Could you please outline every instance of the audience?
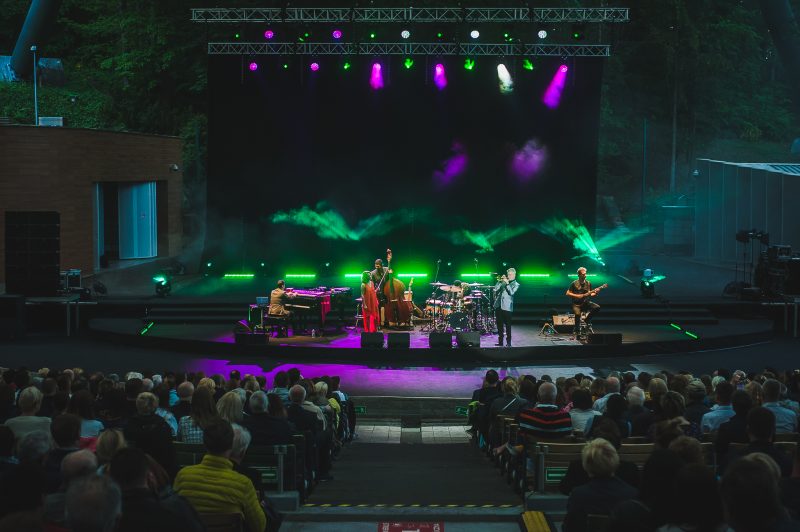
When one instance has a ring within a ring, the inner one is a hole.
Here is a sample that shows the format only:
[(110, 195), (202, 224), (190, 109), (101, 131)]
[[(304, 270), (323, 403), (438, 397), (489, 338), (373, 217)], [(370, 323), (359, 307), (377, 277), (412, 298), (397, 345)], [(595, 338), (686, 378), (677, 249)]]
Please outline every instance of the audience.
[(65, 513), (67, 527), (73, 532), (111, 532), (115, 530), (122, 511), (120, 490), (116, 483), (108, 476), (88, 475), (70, 484), (66, 493), (65, 502), (66, 509)]
[[(192, 396), (190, 415), (181, 418), (179, 424), (179, 440), (185, 443), (203, 443), (203, 428), (213, 422), (217, 421), (219, 417), (213, 395), (213, 389), (207, 385), (197, 387)], [(213, 383), (212, 379), (207, 379), (208, 382)]]
[(289, 396), (289, 377), (287, 373), (283, 371), (277, 371), (273, 380), (273, 388), (266, 393), (277, 395), (285, 405), (288, 405), (290, 401)]
[(47, 479), (45, 493), (53, 493), (57, 491), (62, 482), (61, 471), (61, 462), (68, 454), (79, 451), (81, 420), (78, 416), (71, 414), (61, 414), (53, 419), (50, 428), (55, 447), (49, 451), (44, 462), (44, 469)]
[(175, 452), (170, 428), (164, 419), (155, 413), (158, 406), (158, 400), (154, 394), (147, 392), (139, 393), (136, 401), (137, 415), (130, 419), (124, 431), (125, 439), (148, 454), (163, 467), (172, 478), (177, 471), (177, 466)]
[(620, 380), (616, 377), (612, 376), (605, 380), (605, 384), (604, 388), (605, 394), (594, 402), (592, 409), (603, 414), (606, 409), (606, 405), (610, 397), (617, 395), (620, 395)]
[(177, 390), (178, 401), (172, 408), (172, 412), (176, 420), (180, 421), (182, 418), (191, 414), (191, 406), (192, 398), (195, 389), (193, 384), (187, 380), (178, 385)]
[(787, 478), (791, 476), (793, 467), (793, 459), (774, 444), (775, 428), (775, 417), (772, 411), (762, 406), (751, 409), (747, 416), (747, 429), (749, 444), (742, 452), (730, 452), (721, 465), (723, 470), (727, 469), (727, 465), (734, 461), (739, 457), (748, 455), (752, 453), (762, 453), (770, 457), (779, 467), (780, 475)]
[(735, 414), (731, 405), (731, 398), (734, 391), (733, 385), (726, 381), (722, 381), (717, 384), (715, 390), (715, 397), (716, 403), (709, 412), (704, 415), (701, 420), (701, 428), (704, 433), (713, 432), (718, 430), (720, 425), (730, 419)]
[(557, 392), (555, 385), (549, 382), (544, 382), (539, 386), (538, 395), (539, 400), (534, 407), (521, 410), (516, 417), (520, 434), (546, 439), (561, 438), (571, 435), (573, 430), (570, 414), (555, 404)]
[(588, 483), (577, 487), (571, 491), (567, 504), (567, 512), (562, 527), (563, 532), (587, 531), (587, 517), (591, 514), (608, 515), (613, 508), (622, 502), (634, 499), (639, 491), (614, 475), (619, 467), (619, 457), (613, 445), (604, 439), (598, 438), (587, 443), (582, 450), (582, 464), (590, 479)]
[(33, 386), (30, 386), (21, 391), (18, 398), (17, 403), (20, 413), (17, 417), (14, 417), (5, 421), (5, 425), (9, 427), (14, 434), (17, 440), (21, 440), (29, 433), (37, 430), (50, 431), (51, 418), (36, 415), (42, 406), (43, 396), (39, 389)]
[(64, 525), (66, 520), (65, 515), (65, 499), (66, 491), (73, 482), (86, 476), (96, 474), (98, 467), (98, 462), (95, 454), (87, 450), (80, 450), (65, 456), (61, 463), (61, 472), (62, 484), (58, 492), (47, 495), (44, 502), (44, 506), (42, 514), (45, 521), (59, 525)]
[(747, 431), (747, 416), (753, 405), (751, 397), (748, 393), (743, 390), (736, 390), (732, 396), (732, 407), (735, 414), (727, 421), (720, 425), (714, 442), (715, 453), (720, 457), (725, 456), (728, 452), (730, 443), (747, 443), (749, 439)]
[(764, 464), (772, 458), (755, 453), (733, 462), (727, 469), (721, 480), (720, 487), (724, 510), (725, 520), (734, 532), (786, 532), (798, 529), (798, 524), (791, 521), (788, 513), (781, 503), (779, 483), (779, 477), (775, 472), (779, 467), (769, 467)]
[(596, 416), (600, 416), (600, 413), (592, 409), (591, 393), (588, 390), (579, 388), (573, 391), (571, 396), (572, 402), (572, 407), (569, 411), (572, 427), (574, 431), (585, 433), (587, 424)]
[(288, 444), (292, 442), (292, 428), (287, 419), (287, 413), (280, 396), (259, 391), (252, 394), (249, 401), (251, 415), (245, 419), (243, 425), (251, 435), (253, 445), (262, 446)]
[(233, 447), (234, 433), (232, 426), (228, 421), (218, 418), (205, 425), (203, 432), (203, 442), (208, 452), (199, 464), (182, 468), (175, 479), (174, 486), (176, 492), (187, 499), (199, 513), (241, 513), (244, 517), (246, 529), (251, 532), (262, 532), (266, 524), (266, 517), (260, 505), (253, 484), (248, 478), (233, 470), (233, 463), (230, 459)]
[(768, 409), (774, 414), (776, 421), (776, 434), (792, 433), (797, 431), (797, 412), (785, 407), (780, 404), (781, 387), (781, 383), (773, 379), (768, 379), (763, 385), (764, 401), (762, 406)]
[(68, 412), (81, 418), (81, 438), (86, 439), (97, 438), (104, 429), (104, 424), (96, 418), (94, 406), (94, 400), (93, 396), (89, 390), (81, 390), (74, 393), (71, 398), (69, 403)]
[(222, 396), (217, 402), (216, 407), (219, 417), (231, 423), (241, 424), (244, 418), (243, 403), (240, 395), (235, 391), (229, 391)]

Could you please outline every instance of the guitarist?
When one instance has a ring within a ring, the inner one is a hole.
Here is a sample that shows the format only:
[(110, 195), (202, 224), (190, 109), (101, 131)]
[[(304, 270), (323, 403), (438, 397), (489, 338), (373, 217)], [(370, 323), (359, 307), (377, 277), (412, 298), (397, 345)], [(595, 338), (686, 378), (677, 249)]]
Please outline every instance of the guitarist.
[(580, 329), (581, 313), (587, 311), (586, 323), (589, 328), (592, 317), (599, 311), (601, 307), (588, 299), (597, 294), (602, 287), (596, 289), (592, 289), (591, 282), (586, 279), (587, 270), (584, 266), (577, 269), (578, 279), (570, 284), (566, 294), (572, 301), (572, 311), (575, 316), (574, 335), (578, 337)]

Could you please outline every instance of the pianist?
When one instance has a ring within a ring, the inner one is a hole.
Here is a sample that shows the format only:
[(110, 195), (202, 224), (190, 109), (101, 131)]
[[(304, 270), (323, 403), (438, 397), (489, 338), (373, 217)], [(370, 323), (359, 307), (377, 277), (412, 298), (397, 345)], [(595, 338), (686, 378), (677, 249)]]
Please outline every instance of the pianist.
[(269, 314), (271, 316), (278, 316), (290, 318), (293, 313), (285, 308), (285, 304), (288, 299), (292, 299), (297, 295), (292, 292), (287, 292), (285, 289), (285, 284), (284, 280), (279, 280), (277, 283), (276, 288), (271, 291), (270, 299)]

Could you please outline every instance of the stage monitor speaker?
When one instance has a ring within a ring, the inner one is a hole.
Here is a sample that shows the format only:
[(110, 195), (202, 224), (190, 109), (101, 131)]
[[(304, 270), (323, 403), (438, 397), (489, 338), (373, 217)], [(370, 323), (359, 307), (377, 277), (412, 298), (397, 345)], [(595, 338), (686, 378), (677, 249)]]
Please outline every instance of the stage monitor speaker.
[(622, 333), (593, 333), (588, 335), (588, 344), (593, 345), (616, 346), (620, 346), (622, 343)]
[(373, 332), (361, 332), (361, 348), (368, 349), (379, 349), (383, 348), (384, 342), (384, 337), (383, 333)]
[(444, 332), (431, 332), (429, 336), (429, 348), (452, 348), (452, 333)]
[(235, 340), (235, 344), (241, 346), (260, 346), (267, 345), (269, 341), (269, 335), (262, 332), (245, 332), (235, 331), (234, 334)]
[(456, 332), (456, 341), (459, 348), (474, 347), (480, 347), (480, 333), (477, 331), (472, 331), (468, 332)]
[(387, 347), (390, 349), (410, 349), (410, 333), (406, 332), (388, 333), (387, 340)]

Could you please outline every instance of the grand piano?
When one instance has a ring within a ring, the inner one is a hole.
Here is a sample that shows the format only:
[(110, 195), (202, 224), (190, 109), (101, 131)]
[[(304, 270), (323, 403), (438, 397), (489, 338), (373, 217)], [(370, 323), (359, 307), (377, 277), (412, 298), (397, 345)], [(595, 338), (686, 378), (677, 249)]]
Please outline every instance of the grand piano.
[[(295, 289), (287, 288), (287, 292), (295, 293), (294, 297), (286, 300), (285, 308), (293, 312), (295, 325), (297, 329), (294, 334), (310, 334), (311, 329), (322, 335), (326, 328), (340, 327), (345, 320), (345, 309), (352, 301), (352, 290), (348, 287), (319, 287), (308, 289)], [(258, 297), (256, 306), (261, 313), (260, 320), (263, 325), (268, 317), (269, 303), (269, 297)], [(339, 316), (328, 316), (332, 310), (336, 312)], [(258, 321), (253, 319), (252, 313), (250, 321)]]

